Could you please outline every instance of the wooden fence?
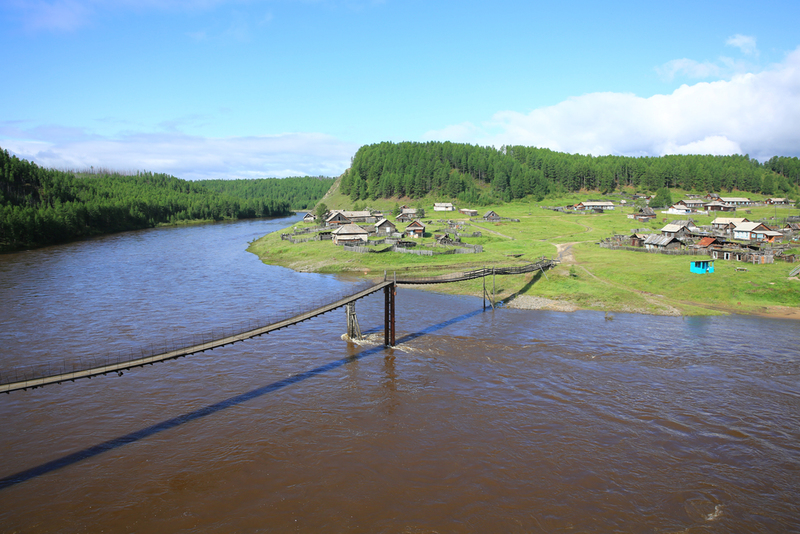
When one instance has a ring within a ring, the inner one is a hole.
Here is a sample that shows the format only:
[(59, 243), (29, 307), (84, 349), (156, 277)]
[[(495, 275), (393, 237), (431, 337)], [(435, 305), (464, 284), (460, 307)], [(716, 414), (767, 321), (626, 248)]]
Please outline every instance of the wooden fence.
[(662, 249), (650, 249), (642, 247), (637, 247), (618, 245), (610, 243), (601, 243), (600, 246), (607, 249), (614, 250), (623, 250), (637, 252), (643, 252), (657, 254), (678, 255), (701, 256), (707, 256), (711, 254), (708, 249), (672, 249), (668, 250)]

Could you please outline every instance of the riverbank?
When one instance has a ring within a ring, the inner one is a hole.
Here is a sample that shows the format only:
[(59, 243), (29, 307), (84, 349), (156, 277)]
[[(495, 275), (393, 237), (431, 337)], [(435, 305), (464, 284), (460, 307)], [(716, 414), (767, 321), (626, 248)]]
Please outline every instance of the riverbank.
[[(497, 277), (493, 285), (496, 300), (510, 307), (564, 311), (582, 310), (674, 316), (741, 314), (800, 319), (800, 279), (787, 276), (793, 265), (780, 262), (763, 266), (716, 260), (714, 274), (694, 274), (688, 269), (694, 256), (675, 256), (599, 248), (597, 243), (604, 238), (643, 224), (629, 219), (625, 210), (588, 215), (576, 215), (544, 210), (529, 202), (489, 207), (511, 220), (497, 222), (471, 221), (457, 213), (437, 214), (430, 218), (425, 234), (437, 233), (447, 225), (437, 220), (444, 217), (464, 223), (465, 233), (481, 232), (481, 237), (463, 237), (465, 243), (483, 246), (483, 253), (422, 256), (389, 252), (380, 254), (348, 252), (329, 241), (312, 241), (294, 244), (281, 238), (279, 231), (254, 241), (248, 250), (269, 264), (284, 266), (301, 272), (346, 273), (382, 277), (384, 271), (406, 277), (415, 274), (435, 275), (484, 267), (524, 265), (544, 257), (559, 259), (559, 266), (544, 273)], [(438, 293), (482, 296), (484, 280), (420, 287)], [(709, 224), (713, 218), (700, 215), (696, 224)], [(664, 222), (652, 222), (654, 232)], [(487, 288), (491, 294), (492, 284), (487, 279)], [(748, 271), (738, 271), (744, 264)], [(302, 222), (292, 226), (303, 228)]]

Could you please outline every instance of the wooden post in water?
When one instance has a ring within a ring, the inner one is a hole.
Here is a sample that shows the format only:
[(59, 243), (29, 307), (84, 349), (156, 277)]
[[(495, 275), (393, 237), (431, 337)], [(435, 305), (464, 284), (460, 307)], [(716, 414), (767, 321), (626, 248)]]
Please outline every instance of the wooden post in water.
[(362, 337), (355, 310), (355, 302), (351, 302), (346, 305), (347, 319), (347, 335), (349, 339), (361, 339)]
[(485, 283), (486, 269), (484, 265), (483, 272), (483, 291), (482, 298), (483, 304), (483, 308), (484, 312), (486, 308), (485, 303), (486, 305), (486, 285)]
[(384, 287), (385, 299), (385, 313), (384, 317), (385, 337), (385, 346), (391, 347), (395, 346), (396, 341), (395, 336), (395, 307), (396, 285), (394, 284)]
[(492, 296), (493, 310), (494, 308), (494, 304), (496, 301), (496, 293), (495, 274), (495, 270), (494, 266), (492, 270), (493, 278), (493, 292)]

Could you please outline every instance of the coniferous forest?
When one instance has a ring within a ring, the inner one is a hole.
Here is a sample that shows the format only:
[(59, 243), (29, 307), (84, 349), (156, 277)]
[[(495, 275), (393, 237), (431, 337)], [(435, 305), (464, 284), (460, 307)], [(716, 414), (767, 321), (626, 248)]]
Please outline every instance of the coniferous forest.
[(746, 156), (675, 155), (656, 157), (593, 156), (561, 153), (547, 149), (521, 146), (485, 147), (446, 142), (398, 143), (385, 142), (361, 147), (353, 159), (352, 167), (343, 178), (340, 190), (354, 200), (396, 196), (418, 198), (431, 193), (457, 199), (464, 203), (488, 204), (531, 196), (537, 200), (580, 190), (595, 190), (607, 194), (624, 185), (651, 192), (665, 187), (710, 192), (719, 192), (736, 190), (784, 197), (795, 191), (800, 182), (800, 162), (797, 158), (775, 157), (763, 164)]
[[(263, 196), (221, 192), (199, 183), (183, 180), (169, 175), (146, 172), (128, 175), (110, 173), (82, 174), (43, 168), (0, 149), (0, 248), (7, 249), (46, 245), (94, 235), (153, 227), (162, 223), (178, 223), (182, 221), (238, 219), (287, 215), (291, 213), (290, 201)], [(319, 182), (315, 177), (307, 180)]]
[(336, 178), (321, 177), (299, 177), (225, 180), (200, 180), (193, 183), (202, 185), (210, 190), (247, 200), (267, 198), (277, 201), (286, 201), (293, 210), (310, 210), (325, 194), (333, 184)]

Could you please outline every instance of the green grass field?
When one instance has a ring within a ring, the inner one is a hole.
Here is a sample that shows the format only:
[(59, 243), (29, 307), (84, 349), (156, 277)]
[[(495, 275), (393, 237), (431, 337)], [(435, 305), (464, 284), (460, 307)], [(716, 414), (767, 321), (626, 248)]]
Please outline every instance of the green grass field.
[[(780, 261), (766, 266), (716, 260), (714, 274), (692, 274), (689, 269), (691, 260), (706, 257), (665, 255), (603, 249), (596, 243), (615, 234), (626, 234), (637, 228), (659, 229), (668, 221), (686, 217), (658, 213), (657, 219), (646, 224), (626, 217), (634, 211), (632, 207), (591, 215), (566, 214), (544, 209), (539, 206), (561, 206), (601, 197), (596, 192), (534, 203), (525, 201), (476, 208), (481, 215), (491, 209), (502, 216), (521, 220), (492, 223), (475, 221), (465, 228), (466, 232), (481, 231), (481, 238), (461, 238), (466, 243), (483, 245), (484, 253), (435, 256), (420, 256), (400, 253), (366, 254), (348, 252), (326, 240), (298, 244), (282, 241), (278, 232), (265, 236), (251, 244), (250, 250), (266, 263), (286, 266), (300, 271), (360, 273), (372, 277), (383, 276), (383, 272), (439, 274), (482, 267), (505, 266), (528, 263), (543, 257), (556, 258), (560, 248), (566, 250), (562, 263), (546, 273), (497, 277), (495, 284), (497, 299), (508, 299), (516, 295), (528, 295), (569, 303), (582, 309), (676, 315), (735, 313), (765, 313), (775, 306), (800, 307), (800, 281), (787, 277), (793, 265)], [(426, 237), (420, 244), (433, 242), (431, 234), (445, 228), (438, 219), (469, 220), (458, 212), (433, 212), (433, 202), (440, 199), (419, 200), (385, 199), (367, 203), (369, 207), (389, 213), (398, 203), (426, 208)], [(800, 214), (800, 209), (785, 207), (760, 207), (723, 216), (746, 217), (751, 220)], [(483, 280), (425, 287), (440, 292), (478, 295), (482, 294)], [(322, 200), (330, 208), (349, 209), (354, 203), (333, 191)], [(709, 224), (716, 217), (695, 214), (691, 217), (700, 225)], [(683, 192), (673, 190), (673, 200), (684, 198)], [(622, 197), (610, 195), (602, 198), (617, 202)], [(747, 267), (747, 271), (737, 271), (735, 267)]]

